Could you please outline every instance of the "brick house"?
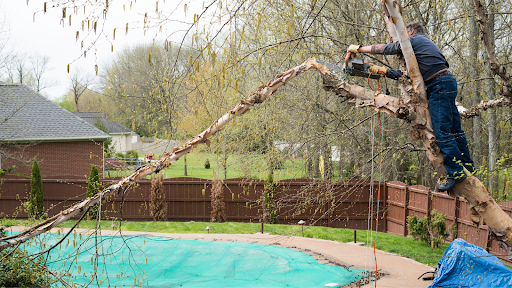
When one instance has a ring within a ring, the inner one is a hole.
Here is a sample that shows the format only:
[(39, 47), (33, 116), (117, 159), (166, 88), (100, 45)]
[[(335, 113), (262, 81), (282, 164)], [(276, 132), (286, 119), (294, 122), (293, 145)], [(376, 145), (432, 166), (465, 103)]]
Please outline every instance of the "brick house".
[(0, 168), (7, 168), (16, 165), (15, 173), (30, 175), (33, 158), (37, 158), (40, 168), (42, 177), (70, 175), (87, 177), (90, 172), (91, 165), (96, 165), (102, 176), (104, 164), (103, 141), (111, 137), (87, 122), (23, 85), (8, 84), (0, 83)]

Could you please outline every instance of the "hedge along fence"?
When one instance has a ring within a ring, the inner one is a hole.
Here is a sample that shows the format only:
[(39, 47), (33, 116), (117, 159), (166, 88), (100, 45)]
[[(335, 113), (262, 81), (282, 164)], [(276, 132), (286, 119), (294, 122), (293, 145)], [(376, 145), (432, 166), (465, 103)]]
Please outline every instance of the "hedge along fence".
[[(327, 182), (302, 179), (292, 179), (277, 182), (275, 196), (278, 203), (278, 224), (296, 224), (300, 220), (307, 220), (309, 224), (339, 228), (367, 229), (369, 216), (370, 183), (357, 180), (341, 182)], [(167, 210), (167, 220), (172, 221), (210, 221), (212, 181), (198, 178), (181, 177), (163, 180)], [(223, 190), (227, 221), (240, 222), (260, 222), (264, 206), (262, 200), (265, 181), (245, 178), (223, 180)], [(103, 210), (108, 217), (115, 217), (133, 221), (152, 221), (149, 209), (151, 180), (145, 178), (129, 188), (125, 195), (119, 195), (104, 204)], [(62, 176), (58, 178), (43, 178), (44, 206), (49, 215), (54, 215), (85, 198), (87, 183), (86, 178)], [(1, 187), (0, 202), (0, 211), (9, 216), (20, 218), (28, 218), (27, 214), (21, 210), (21, 203), (27, 199), (30, 188), (30, 178), (4, 177), (4, 183)], [(117, 182), (120, 177), (102, 179), (103, 184)], [(384, 192), (381, 196), (380, 207), (384, 207)], [(381, 191), (385, 192), (385, 183), (381, 182)], [(378, 231), (385, 231), (382, 221)], [(376, 203), (377, 194), (374, 194), (372, 203)], [(384, 216), (384, 209), (381, 209), (380, 218)], [(378, 181), (373, 184), (377, 190)]]
[[(408, 216), (427, 217), (433, 209), (448, 215), (447, 220), (448, 231), (452, 234), (449, 239), (462, 238), (471, 243), (488, 249), (493, 254), (501, 255), (509, 252), (501, 250), (497, 241), (492, 240), (486, 224), (478, 228), (470, 219), (469, 204), (461, 197), (451, 197), (446, 194), (433, 192), (423, 186), (409, 186), (400, 182), (375, 182), (371, 183), (359, 180), (329, 182), (304, 179), (291, 179), (277, 182), (276, 193), (279, 224), (297, 224), (299, 220), (306, 220), (308, 225), (365, 230), (369, 228), (383, 232), (404, 236), (408, 236), (406, 221)], [(212, 181), (196, 178), (181, 177), (163, 180), (168, 221), (210, 221)], [(260, 222), (264, 206), (262, 202), (265, 182), (261, 180), (239, 178), (224, 180), (223, 190), (227, 221), (236, 222)], [(104, 204), (105, 216), (132, 221), (152, 221), (149, 208), (151, 180), (147, 179), (138, 182), (127, 190), (125, 195), (119, 195)], [(73, 177), (43, 178), (44, 206), (49, 215), (54, 215), (85, 198), (87, 183), (86, 178)], [(21, 202), (27, 200), (30, 189), (30, 178), (4, 177), (4, 183), (1, 187), (0, 200), (0, 211), (6, 215), (21, 218), (28, 218), (27, 214), (21, 210)], [(512, 202), (500, 204), (507, 214), (512, 215)], [(101, 179), (103, 183), (117, 182), (120, 178)], [(512, 264), (505, 256), (499, 257), (509, 264)], [(377, 203), (379, 207), (377, 214)]]

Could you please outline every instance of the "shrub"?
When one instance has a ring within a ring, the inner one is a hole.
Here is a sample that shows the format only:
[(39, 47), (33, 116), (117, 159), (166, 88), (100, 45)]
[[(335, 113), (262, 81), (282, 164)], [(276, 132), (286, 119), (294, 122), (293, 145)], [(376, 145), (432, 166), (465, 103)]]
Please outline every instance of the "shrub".
[(9, 249), (6, 249), (0, 252), (0, 259), (3, 259), (0, 263), (0, 287), (50, 287), (52, 280), (44, 265), (44, 257), (39, 257), (36, 259), (31, 259), (26, 251), (16, 249), (12, 254), (8, 255), (13, 250)]
[(272, 170), (276, 170), (283, 169), (285, 165), (285, 161), (279, 157), (281, 156), (276, 154), (274, 156), (270, 157), (269, 162), (270, 167)]
[(166, 216), (167, 212), (167, 206), (165, 200), (165, 192), (163, 186), (163, 172), (157, 177), (152, 179), (151, 187), (150, 192), (150, 214), (154, 219), (156, 221), (163, 221), (167, 220)]
[(11, 166), (13, 167), (9, 167), (0, 169), (0, 186), (3, 182), (3, 181), (1, 177), (9, 173), (15, 169), (17, 167), (15, 166)]
[(119, 159), (125, 158), (125, 154), (122, 153), (122, 152), (118, 152), (115, 154), (116, 158), (121, 158)]
[(273, 179), (273, 173), (269, 173), (264, 185), (264, 200), (263, 223), (274, 224), (278, 223), (278, 216), (277, 203), (275, 197), (275, 191), (277, 186)]
[(128, 151), (127, 151), (125, 156), (127, 157), (125, 158), (129, 158), (134, 160), (138, 159), (138, 153), (134, 150), (130, 150)]
[(444, 243), (447, 236), (446, 224), (447, 214), (437, 212), (435, 209), (431, 211), (431, 217), (430, 222), (427, 216), (420, 220), (418, 216), (411, 216), (407, 217), (408, 227), (408, 231), (416, 240), (420, 240), (429, 244), (433, 244), (433, 248), (437, 248)]
[(130, 150), (126, 152), (125, 157), (128, 158), (130, 159), (126, 161), (128, 165), (138, 165), (138, 153), (134, 150)]
[(209, 159), (206, 159), (205, 164), (204, 162), (204, 166), (206, 169), (210, 169), (210, 163)]
[(29, 216), (33, 218), (41, 218), (44, 212), (43, 197), (44, 196), (42, 188), (42, 181), (37, 159), (34, 157), (31, 175), (30, 203), (28, 209)]
[[(87, 198), (92, 197), (98, 193), (100, 188), (102, 184), (99, 179), (99, 172), (95, 165), (92, 165), (88, 181), (88, 183), (86, 195)], [(90, 209), (89, 210), (87, 217), (93, 219), (97, 217), (98, 210), (98, 206), (96, 205)]]
[(222, 222), (226, 221), (225, 202), (223, 201), (224, 197), (223, 192), (223, 185), (222, 181), (218, 180), (214, 180), (213, 183), (211, 198), (211, 205), (212, 209), (211, 214), (211, 222)]

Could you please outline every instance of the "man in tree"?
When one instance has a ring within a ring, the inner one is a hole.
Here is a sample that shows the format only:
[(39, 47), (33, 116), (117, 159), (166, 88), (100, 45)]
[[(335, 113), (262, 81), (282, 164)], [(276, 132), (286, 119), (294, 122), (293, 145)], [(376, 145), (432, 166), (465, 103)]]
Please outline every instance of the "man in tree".
[[(467, 177), (463, 169), (464, 166), (470, 173), (474, 173), (474, 163), (471, 158), (465, 134), (461, 127), (460, 115), (455, 104), (457, 93), (457, 82), (448, 69), (449, 65), (446, 59), (439, 49), (425, 34), (425, 29), (420, 23), (409, 23), (406, 28), (427, 90), (427, 95), (432, 124), (437, 143), (443, 154), (443, 163), (447, 171), (447, 180), (439, 186), (439, 191), (449, 191), (458, 183), (462, 181)], [(350, 45), (347, 51), (353, 53), (364, 53), (394, 55), (402, 53), (399, 41), (389, 44), (381, 44), (361, 47), (361, 45)], [(378, 73), (392, 79), (397, 79), (403, 75), (401, 70), (377, 66), (372, 64), (369, 71), (373, 73)]]

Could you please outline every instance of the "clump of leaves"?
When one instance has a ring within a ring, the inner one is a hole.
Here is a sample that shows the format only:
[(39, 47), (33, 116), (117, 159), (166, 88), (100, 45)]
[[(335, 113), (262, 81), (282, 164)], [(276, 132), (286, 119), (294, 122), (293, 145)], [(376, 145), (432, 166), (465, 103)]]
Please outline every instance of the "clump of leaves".
[(210, 169), (211, 165), (209, 159), (206, 159), (205, 164), (204, 162), (204, 166), (206, 169)]
[(11, 249), (7, 249), (0, 252), (0, 259), (3, 259), (0, 263), (0, 287), (49, 287), (51, 283), (51, 277), (44, 265), (44, 257), (39, 257), (36, 259), (31, 259), (26, 251), (17, 249), (13, 252)]
[(421, 219), (417, 216), (408, 216), (407, 218), (409, 235), (410, 233), (416, 240), (420, 240), (430, 245), (433, 245), (434, 248), (438, 248), (442, 244), (444, 243), (447, 236), (447, 232), (446, 225), (447, 214), (441, 213), (435, 210), (431, 210), (431, 214), (430, 221), (427, 216)]

